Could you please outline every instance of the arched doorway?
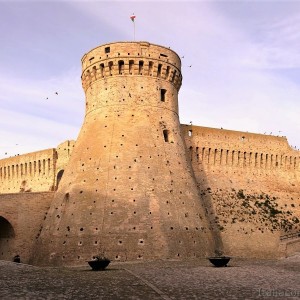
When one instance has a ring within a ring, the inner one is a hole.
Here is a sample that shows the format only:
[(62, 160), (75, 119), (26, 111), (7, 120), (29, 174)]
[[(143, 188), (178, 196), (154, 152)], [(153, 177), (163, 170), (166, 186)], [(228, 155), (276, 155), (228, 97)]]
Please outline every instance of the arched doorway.
[(7, 260), (11, 260), (13, 254), (12, 251), (13, 247), (13, 243), (15, 236), (15, 232), (12, 225), (11, 224), (8, 220), (1, 216), (0, 217), (0, 259)]
[(64, 172), (64, 170), (60, 170), (57, 174), (56, 181), (56, 191), (58, 188), (59, 184)]

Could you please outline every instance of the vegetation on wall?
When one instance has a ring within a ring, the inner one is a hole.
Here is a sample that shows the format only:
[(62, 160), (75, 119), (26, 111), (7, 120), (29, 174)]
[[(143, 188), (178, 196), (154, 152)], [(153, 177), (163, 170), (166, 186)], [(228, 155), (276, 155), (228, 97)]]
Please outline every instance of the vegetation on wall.
[(277, 196), (271, 196), (263, 192), (259, 193), (247, 193), (241, 189), (237, 190), (233, 189), (229, 192), (220, 190), (212, 191), (211, 188), (207, 188), (206, 192), (202, 193), (202, 195), (210, 196), (214, 203), (215, 213), (214, 223), (215, 223), (221, 231), (226, 230), (226, 227), (236, 223), (240, 223), (240, 231), (246, 234), (256, 231), (264, 232), (267, 231), (280, 231), (282, 235), (292, 232), (300, 232), (300, 223), (299, 216), (296, 209), (295, 203), (282, 204), (284, 201)]

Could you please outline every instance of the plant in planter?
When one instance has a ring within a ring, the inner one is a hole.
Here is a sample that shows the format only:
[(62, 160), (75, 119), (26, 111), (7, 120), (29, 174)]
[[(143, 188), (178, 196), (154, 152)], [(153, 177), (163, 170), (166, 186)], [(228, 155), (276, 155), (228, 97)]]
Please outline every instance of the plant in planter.
[(109, 265), (110, 261), (111, 260), (104, 256), (93, 256), (93, 259), (89, 261), (88, 262), (88, 263), (92, 269), (93, 270), (97, 271), (99, 270), (103, 270)]

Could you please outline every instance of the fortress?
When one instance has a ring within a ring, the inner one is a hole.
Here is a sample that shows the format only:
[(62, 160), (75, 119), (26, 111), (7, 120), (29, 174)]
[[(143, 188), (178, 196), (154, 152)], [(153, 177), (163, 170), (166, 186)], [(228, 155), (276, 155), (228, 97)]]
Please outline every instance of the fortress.
[(243, 257), (276, 258), (290, 255), (300, 250), (300, 153), (289, 146), (286, 138), (236, 131), (180, 124), (178, 112), (178, 94), (182, 81), (180, 57), (168, 48), (144, 42), (117, 42), (103, 45), (93, 49), (82, 57), (82, 83), (86, 96), (86, 109), (84, 121), (77, 140), (64, 142), (55, 149), (44, 150), (0, 160), (0, 260), (11, 260), (14, 255), (19, 254), (23, 262), (39, 265), (82, 265), (94, 255), (104, 255), (115, 261), (166, 259), (188, 259), (222, 254)]

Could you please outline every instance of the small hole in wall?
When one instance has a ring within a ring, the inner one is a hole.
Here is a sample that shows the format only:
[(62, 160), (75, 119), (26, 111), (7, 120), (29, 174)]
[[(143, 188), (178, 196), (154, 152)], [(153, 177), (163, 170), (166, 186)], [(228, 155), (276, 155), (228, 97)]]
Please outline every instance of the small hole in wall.
[(81, 228), (80, 227), (80, 231), (83, 231), (85, 229)]
[(80, 259), (80, 256), (76, 257), (79, 259)]
[(173, 227), (170, 227), (171, 230), (173, 230)]
[(118, 244), (122, 244), (122, 240), (120, 240), (119, 239)]
[(98, 241), (94, 241), (95, 246), (97, 243), (98, 245)]

